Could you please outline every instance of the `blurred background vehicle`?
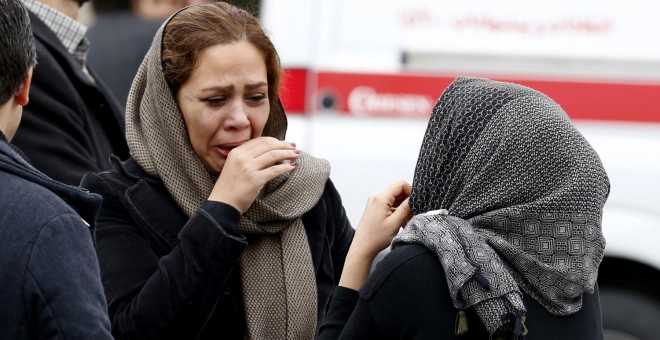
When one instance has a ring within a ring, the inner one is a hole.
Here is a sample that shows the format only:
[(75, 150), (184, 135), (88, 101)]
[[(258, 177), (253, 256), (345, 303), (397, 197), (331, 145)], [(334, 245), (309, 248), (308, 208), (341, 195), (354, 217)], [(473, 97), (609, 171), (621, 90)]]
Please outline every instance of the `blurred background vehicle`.
[[(412, 180), (417, 154), (431, 109), (442, 92), (456, 76), (476, 76), (519, 83), (543, 92), (560, 104), (600, 155), (611, 181), (611, 193), (604, 210), (603, 225), (607, 246), (599, 277), (606, 340), (658, 340), (654, 325), (660, 318), (660, 189), (660, 48), (657, 42), (660, 31), (660, 2), (653, 0), (593, 0), (577, 1), (472, 0), (464, 2), (435, 0), (245, 0), (232, 2), (258, 13), (278, 49), (285, 71), (281, 93), (283, 102), (290, 118), (287, 140), (296, 142), (300, 148), (331, 161), (331, 176), (341, 194), (350, 220), (356, 225), (368, 196), (398, 179)], [(93, 9), (88, 11), (86, 22), (94, 23)]]

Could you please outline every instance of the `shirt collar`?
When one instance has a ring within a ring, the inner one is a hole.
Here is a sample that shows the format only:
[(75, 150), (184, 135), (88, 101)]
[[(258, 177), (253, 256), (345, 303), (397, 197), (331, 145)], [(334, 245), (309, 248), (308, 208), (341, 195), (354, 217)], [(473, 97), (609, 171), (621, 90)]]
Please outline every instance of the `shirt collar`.
[(51, 29), (55, 34), (67, 50), (76, 57), (81, 64), (84, 65), (89, 44), (85, 36), (87, 27), (81, 23), (62, 13), (48, 6), (33, 0), (23, 0), (25, 6)]

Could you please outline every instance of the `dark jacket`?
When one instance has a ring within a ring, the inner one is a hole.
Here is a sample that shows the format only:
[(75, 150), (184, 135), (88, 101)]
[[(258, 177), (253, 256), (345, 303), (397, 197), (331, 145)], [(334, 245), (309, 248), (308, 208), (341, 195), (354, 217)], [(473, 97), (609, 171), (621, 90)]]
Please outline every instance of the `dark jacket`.
[(22, 121), (12, 142), (24, 152), (35, 167), (53, 179), (67, 184), (78, 185), (86, 172), (100, 172), (109, 168), (109, 155), (114, 154), (125, 160), (129, 155), (123, 132), (124, 121), (122, 109), (98, 77), (95, 82), (83, 73), (81, 66), (65, 48), (55, 35), (38, 17), (30, 12), (30, 21), (36, 44), (37, 60), (32, 79), (29, 104), (24, 108)]
[[(381, 340), (394, 339), (439, 339), (476, 340), (489, 339), (489, 335), (473, 308), (466, 310), (468, 330), (467, 334), (455, 336), (458, 309), (453, 307), (445, 274), (438, 258), (423, 245), (410, 244), (398, 247), (391, 252), (380, 262), (360, 292), (338, 286), (333, 295), (324, 324), (321, 328), (318, 340), (345, 339), (377, 339)], [(527, 309), (525, 325), (529, 332), (526, 339), (535, 340), (573, 339), (590, 340), (603, 340), (598, 289), (592, 294), (584, 294), (582, 310), (568, 316), (554, 316), (529, 295), (523, 292), (523, 300)]]
[(101, 204), (101, 198), (74, 187), (55, 182), (33, 168), (8, 146), (4, 136), (0, 135), (0, 339), (111, 339), (106, 303), (101, 284), (99, 268), (94, 249), (91, 230), (82, 219), (92, 224)]
[[(235, 231), (235, 227), (240, 218), (239, 212), (229, 205), (208, 201), (189, 219), (172, 199), (162, 181), (149, 175), (132, 159), (122, 163), (114, 158), (113, 170), (99, 174), (90, 174), (83, 179), (82, 185), (104, 197), (97, 232), (98, 253), (114, 336), (120, 339), (242, 339), (245, 331), (245, 323), (238, 265), (240, 256), (248, 240)], [(332, 290), (338, 282), (354, 231), (346, 217), (340, 198), (332, 183), (328, 181), (323, 195), (317, 205), (303, 217), (311, 251), (318, 286), (319, 325)]]

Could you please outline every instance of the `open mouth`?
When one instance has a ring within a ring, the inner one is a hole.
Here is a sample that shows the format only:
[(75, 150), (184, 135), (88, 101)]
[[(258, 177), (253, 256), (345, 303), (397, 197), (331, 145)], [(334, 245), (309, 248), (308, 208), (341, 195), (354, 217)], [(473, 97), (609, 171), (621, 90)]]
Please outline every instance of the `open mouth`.
[(228, 153), (236, 147), (237, 146), (220, 146), (219, 148), (224, 151)]
[(234, 143), (229, 143), (223, 144), (216, 146), (216, 147), (218, 151), (223, 157), (227, 157), (230, 152), (235, 148), (244, 143), (242, 142), (238, 142)]

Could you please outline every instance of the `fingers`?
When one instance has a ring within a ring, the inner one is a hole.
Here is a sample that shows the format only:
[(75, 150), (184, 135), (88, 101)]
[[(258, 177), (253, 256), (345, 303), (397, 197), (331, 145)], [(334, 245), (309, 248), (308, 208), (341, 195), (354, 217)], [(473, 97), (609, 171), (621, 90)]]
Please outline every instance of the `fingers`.
[(379, 226), (384, 226), (388, 228), (398, 228), (409, 220), (410, 210), (408, 203), (408, 199), (411, 191), (411, 185), (405, 181), (397, 181), (388, 186), (385, 190), (369, 197), (359, 225), (368, 225), (370, 229)]
[(234, 150), (239, 150), (243, 153), (251, 155), (254, 157), (258, 157), (270, 151), (275, 150), (295, 150), (295, 144), (277, 139), (272, 137), (259, 137), (248, 141), (243, 144)]
[(390, 201), (391, 206), (394, 207), (398, 206), (411, 195), (412, 188), (411, 184), (403, 180), (392, 183), (381, 193), (387, 196)]
[(268, 151), (255, 158), (255, 162), (254, 165), (259, 169), (267, 169), (267, 168), (278, 164), (284, 161), (289, 160), (294, 162), (297, 157), (299, 157), (299, 150), (284, 150), (278, 149)]
[(272, 166), (262, 171), (265, 175), (264, 175), (266, 178), (266, 182), (277, 177), (294, 169), (296, 165), (294, 162), (290, 162), (292, 163), (284, 163)]
[(392, 223), (399, 226), (404, 226), (412, 217), (412, 212), (409, 206), (409, 200), (407, 197), (399, 206), (395, 208), (391, 215), (387, 218)]
[[(242, 213), (246, 212), (265, 184), (274, 178), (292, 170), (296, 167), (295, 159), (300, 155), (293, 144), (270, 137), (261, 137), (246, 142), (230, 151), (223, 168), (208, 199), (223, 202), (233, 206)], [(291, 162), (282, 162), (286, 160), (291, 160)]]
[(268, 175), (272, 170), (268, 168), (287, 160), (294, 161), (299, 155), (299, 151), (295, 149), (295, 144), (283, 141), (270, 137), (260, 137), (249, 141), (238, 147), (230, 152), (230, 157), (236, 162), (245, 164), (248, 168), (244, 171), (252, 171), (267, 170)]
[[(368, 277), (372, 263), (377, 254), (387, 247), (396, 235), (400, 227), (404, 225), (411, 218), (411, 214), (407, 198), (410, 194), (411, 188), (407, 182), (401, 181), (391, 185), (384, 191), (378, 194), (370, 196), (367, 206), (347, 255), (343, 271), (339, 282), (340, 286), (358, 290), (363, 286)], [(391, 201), (395, 197), (405, 197), (396, 208), (386, 202), (388, 197)], [(384, 214), (378, 213), (385, 210)]]

